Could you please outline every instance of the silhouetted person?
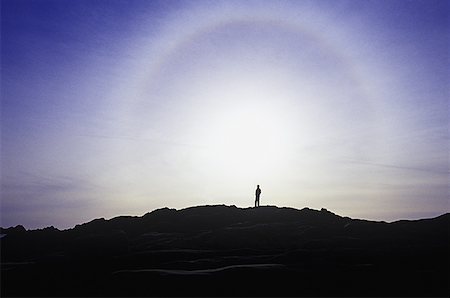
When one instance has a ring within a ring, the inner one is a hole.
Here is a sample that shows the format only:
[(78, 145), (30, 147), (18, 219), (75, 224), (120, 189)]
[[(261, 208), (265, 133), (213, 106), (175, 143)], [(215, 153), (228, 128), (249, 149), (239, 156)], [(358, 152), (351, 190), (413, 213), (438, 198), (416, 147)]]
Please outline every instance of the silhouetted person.
[(259, 205), (261, 190), (259, 185), (258, 184), (255, 192), (255, 207), (259, 207), (260, 203)]

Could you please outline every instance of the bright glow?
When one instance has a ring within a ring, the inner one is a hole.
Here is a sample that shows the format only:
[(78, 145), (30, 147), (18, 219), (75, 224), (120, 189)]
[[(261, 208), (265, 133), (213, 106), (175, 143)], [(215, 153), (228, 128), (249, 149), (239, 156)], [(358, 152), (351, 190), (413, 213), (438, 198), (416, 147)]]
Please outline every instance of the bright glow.
[(197, 152), (196, 159), (200, 161), (199, 166), (216, 175), (241, 179), (249, 177), (266, 180), (275, 174), (277, 169), (285, 165), (292, 144), (293, 125), (289, 121), (289, 111), (283, 110), (281, 105), (276, 105), (276, 100), (268, 98), (254, 98), (249, 94), (237, 92), (230, 97), (239, 99), (235, 104), (219, 106), (211, 114), (209, 119), (205, 119), (206, 125), (196, 132), (198, 138), (195, 142), (203, 145), (204, 149)]

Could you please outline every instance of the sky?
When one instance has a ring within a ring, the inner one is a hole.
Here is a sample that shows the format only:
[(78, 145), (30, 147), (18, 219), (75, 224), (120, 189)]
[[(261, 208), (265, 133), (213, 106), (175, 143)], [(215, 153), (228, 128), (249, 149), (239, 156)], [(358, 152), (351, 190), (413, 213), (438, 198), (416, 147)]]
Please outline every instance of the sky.
[(222, 204), (253, 207), (256, 184), (262, 186), (261, 204), (315, 209), (326, 208), (342, 216), (387, 221), (433, 217), (449, 212), (449, 1), (418, 1), (330, 1), (247, 1), (1, 0), (1, 227), (20, 225), (33, 229), (49, 226), (65, 229), (96, 218), (129, 215), (139, 216), (161, 207), (182, 208), (199, 205)]

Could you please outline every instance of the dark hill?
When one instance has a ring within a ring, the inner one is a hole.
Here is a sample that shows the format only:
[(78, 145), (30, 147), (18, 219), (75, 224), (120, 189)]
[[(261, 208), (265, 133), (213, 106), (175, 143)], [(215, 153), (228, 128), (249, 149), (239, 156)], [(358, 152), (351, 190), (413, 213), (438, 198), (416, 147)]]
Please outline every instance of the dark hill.
[(449, 296), (449, 233), (450, 213), (436, 218), (388, 223), (354, 219), (339, 216), (327, 210), (298, 209), (267, 206), (256, 208), (238, 208), (234, 206), (216, 205), (193, 207), (180, 210), (164, 208), (150, 212), (141, 217), (121, 216), (107, 220), (97, 219), (62, 231), (52, 227), (38, 230), (26, 230), (21, 226), (1, 230), (1, 259), (1, 296), (389, 296)]

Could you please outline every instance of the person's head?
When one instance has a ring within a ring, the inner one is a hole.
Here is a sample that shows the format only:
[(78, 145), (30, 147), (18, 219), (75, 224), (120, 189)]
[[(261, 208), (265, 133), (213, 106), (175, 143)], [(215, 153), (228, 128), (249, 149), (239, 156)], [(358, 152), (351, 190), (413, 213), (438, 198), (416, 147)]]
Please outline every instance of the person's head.
[(258, 188), (261, 186), (257, 185), (257, 189)]

